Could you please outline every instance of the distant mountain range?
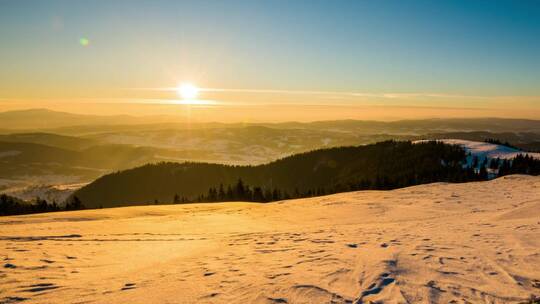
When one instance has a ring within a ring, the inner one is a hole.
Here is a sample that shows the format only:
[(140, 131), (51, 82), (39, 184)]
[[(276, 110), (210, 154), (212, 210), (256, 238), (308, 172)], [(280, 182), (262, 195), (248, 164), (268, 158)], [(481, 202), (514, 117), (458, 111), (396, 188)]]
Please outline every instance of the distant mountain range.
[(37, 130), (63, 134), (70, 132), (88, 133), (93, 132), (102, 132), (118, 130), (125, 130), (132, 125), (145, 125), (144, 129), (189, 128), (212, 128), (256, 126), (263, 126), (272, 128), (285, 129), (337, 130), (362, 134), (419, 134), (443, 132), (468, 131), (511, 132), (540, 132), (540, 120), (488, 118), (452, 119), (439, 119), (405, 120), (388, 122), (376, 121), (349, 120), (323, 121), (304, 123), (296, 122), (274, 123), (254, 123), (250, 124), (240, 123), (189, 123), (180, 117), (171, 115), (149, 116), (141, 116), (117, 115), (111, 116), (85, 115), (54, 111), (46, 109), (23, 110), (0, 112), (0, 129), (4, 133), (23, 130), (35, 132)]
[(126, 115), (113, 115), (109, 116), (76, 114), (72, 113), (62, 112), (45, 109), (29, 109), (27, 110), (18, 110), (14, 111), (0, 112), (0, 128), (4, 133), (16, 130), (49, 130), (58, 128), (74, 126), (103, 125), (126, 125), (144, 123), (151, 123), (174, 122), (179, 119), (172, 116), (148, 116), (143, 118)]
[(87, 148), (91, 146), (100, 144), (98, 141), (88, 138), (60, 135), (51, 133), (37, 132), (31, 133), (16, 133), (0, 135), (0, 142), (9, 143), (28, 143), (44, 145), (65, 149), (72, 150), (79, 150)]

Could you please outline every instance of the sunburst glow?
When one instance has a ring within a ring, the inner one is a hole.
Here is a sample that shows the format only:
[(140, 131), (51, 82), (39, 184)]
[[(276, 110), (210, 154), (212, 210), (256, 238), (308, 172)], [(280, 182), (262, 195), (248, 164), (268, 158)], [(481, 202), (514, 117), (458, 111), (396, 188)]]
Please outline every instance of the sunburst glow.
[(177, 91), (178, 94), (182, 99), (187, 100), (192, 100), (197, 98), (199, 94), (199, 88), (196, 86), (190, 83), (183, 83), (178, 86)]

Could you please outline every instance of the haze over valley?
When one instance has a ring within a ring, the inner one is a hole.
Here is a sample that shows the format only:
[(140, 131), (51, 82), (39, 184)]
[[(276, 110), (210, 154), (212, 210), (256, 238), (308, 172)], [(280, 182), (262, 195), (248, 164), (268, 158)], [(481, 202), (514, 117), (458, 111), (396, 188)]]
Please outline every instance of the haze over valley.
[[(149, 163), (191, 161), (235, 165), (260, 165), (291, 155), (323, 148), (364, 145), (387, 140), (460, 139), (482, 142), (489, 138), (511, 143), (519, 150), (528, 153), (540, 150), (540, 121), (508, 119), (449, 119), (407, 120), (391, 122), (359, 121), (350, 120), (303, 123), (294, 122), (286, 123), (233, 124), (217, 123), (156, 122), (154, 117), (76, 115), (68, 113), (37, 109), (31, 110), (0, 113), (4, 119), (0, 127), (4, 130), (0, 137), (0, 150), (2, 189), (7, 193), (23, 199), (33, 199), (37, 196), (62, 203), (74, 190), (102, 176), (115, 171), (128, 169)], [(40, 122), (40, 127), (36, 126), (35, 121)]]

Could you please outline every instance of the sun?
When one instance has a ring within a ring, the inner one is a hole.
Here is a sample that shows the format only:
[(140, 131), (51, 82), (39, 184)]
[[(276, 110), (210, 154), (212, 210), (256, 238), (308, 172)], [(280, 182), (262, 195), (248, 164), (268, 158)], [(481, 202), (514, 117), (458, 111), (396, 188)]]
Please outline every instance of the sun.
[(182, 83), (184, 84), (180, 84), (177, 88), (177, 92), (179, 96), (183, 99), (188, 100), (196, 99), (199, 94), (199, 88), (196, 86), (190, 83)]

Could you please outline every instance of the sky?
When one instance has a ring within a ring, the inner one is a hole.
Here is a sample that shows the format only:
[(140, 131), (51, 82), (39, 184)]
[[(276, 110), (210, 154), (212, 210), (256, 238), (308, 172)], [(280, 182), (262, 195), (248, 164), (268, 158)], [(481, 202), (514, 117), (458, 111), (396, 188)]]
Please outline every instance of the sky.
[[(320, 1), (314, 0), (221, 1), (107, 0), (82, 1), (0, 0), (0, 109), (45, 108), (94, 114), (174, 114), (188, 110), (207, 114), (205, 119), (224, 120), (232, 112), (235, 120), (279, 120), (281, 111), (294, 111), (289, 116), (299, 120), (353, 118), (395, 119), (444, 116), (467, 117), (487, 116), (540, 118), (540, 1), (373, 1), (351, 0)], [(201, 89), (196, 105), (183, 102), (175, 89), (181, 83), (192, 83)], [(257, 116), (261, 112), (277, 112), (274, 116), (268, 114)]]

